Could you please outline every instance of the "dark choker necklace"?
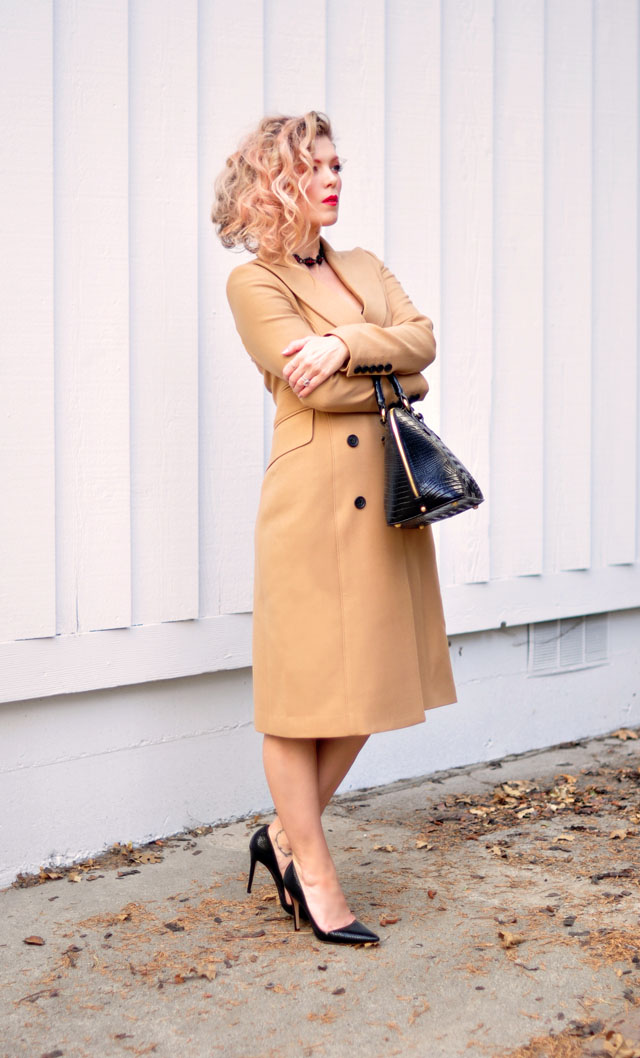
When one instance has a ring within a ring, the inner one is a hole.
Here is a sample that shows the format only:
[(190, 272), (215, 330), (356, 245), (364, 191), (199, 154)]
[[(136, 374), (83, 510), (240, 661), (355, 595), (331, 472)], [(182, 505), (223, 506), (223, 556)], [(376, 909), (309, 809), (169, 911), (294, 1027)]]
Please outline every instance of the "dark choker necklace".
[(295, 260), (300, 264), (302, 264), (309, 268), (315, 265), (321, 265), (322, 261), (325, 259), (322, 245), (320, 245), (318, 256), (302, 258), (297, 254), (293, 254)]

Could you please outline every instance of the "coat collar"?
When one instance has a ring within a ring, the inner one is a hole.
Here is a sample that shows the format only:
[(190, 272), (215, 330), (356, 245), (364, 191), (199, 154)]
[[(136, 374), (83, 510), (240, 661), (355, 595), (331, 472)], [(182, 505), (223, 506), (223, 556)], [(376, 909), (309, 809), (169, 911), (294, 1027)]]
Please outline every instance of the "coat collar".
[[(259, 264), (280, 278), (300, 301), (304, 303), (334, 326), (351, 322), (362, 322), (363, 314), (345, 300), (338, 300), (328, 287), (314, 282), (311, 269), (293, 262), (274, 264), (258, 260)], [(369, 264), (370, 258), (361, 251), (336, 252), (325, 240), (321, 240), (327, 262), (346, 286), (364, 306), (364, 317), (367, 322), (382, 324), (386, 313), (386, 303), (383, 290), (375, 271)]]

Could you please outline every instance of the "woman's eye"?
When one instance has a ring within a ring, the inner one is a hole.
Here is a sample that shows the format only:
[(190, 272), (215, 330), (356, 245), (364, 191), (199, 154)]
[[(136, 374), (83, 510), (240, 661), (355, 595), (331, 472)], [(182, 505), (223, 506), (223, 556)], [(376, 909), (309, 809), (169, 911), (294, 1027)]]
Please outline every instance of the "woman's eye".
[(343, 167), (341, 163), (336, 163), (332, 166), (332, 170), (337, 173), (341, 172)]

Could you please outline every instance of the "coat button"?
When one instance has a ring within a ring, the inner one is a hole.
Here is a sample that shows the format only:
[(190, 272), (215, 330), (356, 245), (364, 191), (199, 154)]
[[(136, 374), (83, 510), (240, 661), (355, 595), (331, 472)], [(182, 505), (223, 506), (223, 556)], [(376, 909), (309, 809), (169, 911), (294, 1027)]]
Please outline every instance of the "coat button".
[(381, 373), (383, 370), (384, 369), (383, 364), (378, 364), (376, 368), (377, 373)]
[(354, 369), (354, 374), (358, 374), (362, 372), (362, 368), (360, 365), (356, 365)]
[(390, 363), (388, 363), (384, 365), (384, 368), (385, 372), (390, 372), (392, 369), (392, 364)]
[(347, 444), (353, 448), (357, 447), (359, 443), (359, 439), (357, 435), (352, 434), (347, 437)]
[(366, 499), (362, 496), (358, 496), (354, 502), (355, 507), (360, 510), (366, 506)]

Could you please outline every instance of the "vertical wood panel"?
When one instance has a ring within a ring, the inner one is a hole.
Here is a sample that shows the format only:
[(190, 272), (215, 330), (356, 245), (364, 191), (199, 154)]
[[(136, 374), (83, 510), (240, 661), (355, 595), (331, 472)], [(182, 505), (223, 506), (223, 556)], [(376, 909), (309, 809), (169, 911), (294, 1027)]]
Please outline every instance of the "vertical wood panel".
[(61, 633), (130, 625), (130, 546), (128, 282), (127, 6), (125, 0), (60, 0), (55, 6), (55, 95), (56, 177), (55, 200), (56, 335), (58, 628)]
[(617, 0), (616, 4), (595, 0), (594, 80), (593, 343), (594, 359), (593, 398), (593, 426), (594, 564), (632, 563), (636, 556), (636, 491), (632, 486), (638, 474), (637, 427), (638, 405), (638, 95), (638, 0)]
[(130, 0), (130, 190), (132, 501), (133, 620), (136, 625), (198, 616), (198, 396), (197, 269), (198, 265), (197, 98), (197, 0)]
[[(411, 0), (402, 4), (388, 0), (386, 22), (385, 219), (385, 261), (398, 277), (417, 307), (432, 319), (437, 342), (440, 336), (440, 261), (441, 249), (440, 226), (441, 176), (440, 138), (441, 86), (440, 38), (441, 34), (440, 0)], [(432, 428), (439, 431), (440, 409), (440, 356), (428, 370), (430, 392), (424, 404), (423, 412)]]
[(545, 429), (546, 447), (545, 470), (545, 565), (550, 570), (585, 569), (591, 565), (590, 541), (592, 285), (592, 3), (585, 0), (554, 0), (546, 6), (545, 288)]
[(269, 0), (264, 6), (264, 108), (268, 114), (302, 114), (310, 110), (325, 110), (326, 34), (326, 0), (314, 0), (313, 4), (302, 9), (299, 0)]
[(495, 279), (493, 312), (494, 344), (490, 509), (491, 521), (492, 575), (499, 578), (543, 572), (543, 462), (544, 440), (543, 252), (544, 40), (544, 0), (496, 0), (494, 249)]
[(384, 127), (385, 95), (384, 71), (385, 67), (385, 15), (384, 0), (369, 0), (365, 5), (359, 0), (328, 0), (327, 61), (327, 107), (335, 129), (338, 152), (346, 160), (341, 206), (341, 218), (331, 233), (330, 242), (339, 249), (348, 249), (360, 244), (383, 258), (385, 239), (385, 146)]
[(242, 136), (257, 124), (263, 113), (263, 37), (262, 6), (253, 0), (201, 2), (199, 33), (199, 91), (200, 251), (200, 616), (249, 611), (252, 599), (253, 531), (263, 465), (263, 381), (238, 340), (225, 295), (226, 275), (245, 258), (222, 248), (209, 221), (214, 179)]
[(51, 4), (45, 0), (28, 0), (21, 4), (0, 5), (0, 177), (0, 393), (3, 405), (0, 423), (0, 632), (1, 641), (55, 634), (54, 455), (53, 386), (53, 200), (52, 27)]
[(442, 427), (445, 441), (470, 468), (490, 500), (479, 509), (442, 527), (441, 537), (443, 578), (446, 584), (485, 581), (490, 573), (489, 531), (491, 484), (489, 474), (492, 364), (493, 130), (493, 5), (491, 0), (457, 0), (443, 4), (442, 60), (443, 84), (442, 135), (443, 184), (442, 189)]
[(439, 349), (425, 415), (475, 473), (488, 497), (483, 509), (441, 526), (442, 581), (452, 584), (469, 630), (480, 589), (462, 585), (494, 577), (505, 590), (504, 616), (524, 617), (521, 574), (535, 574), (552, 610), (569, 570), (595, 567), (586, 577), (611, 576), (608, 598), (630, 606), (625, 570), (602, 567), (635, 562), (640, 532), (638, 501), (639, 93), (640, 6), (636, 0), (331, 0), (301, 5), (290, 0), (9, 0), (0, 6), (0, 178), (0, 347), (0, 472), (3, 488), (0, 522), (0, 638), (47, 636), (59, 632), (126, 626), (132, 621), (131, 555), (134, 561), (133, 622), (145, 623), (250, 610), (254, 519), (271, 423), (271, 400), (236, 334), (225, 296), (226, 275), (244, 256), (220, 248), (209, 219), (214, 177), (241, 136), (266, 112), (327, 109), (346, 163), (342, 221), (326, 235), (340, 249), (362, 244), (385, 258), (419, 306), (434, 319)]

